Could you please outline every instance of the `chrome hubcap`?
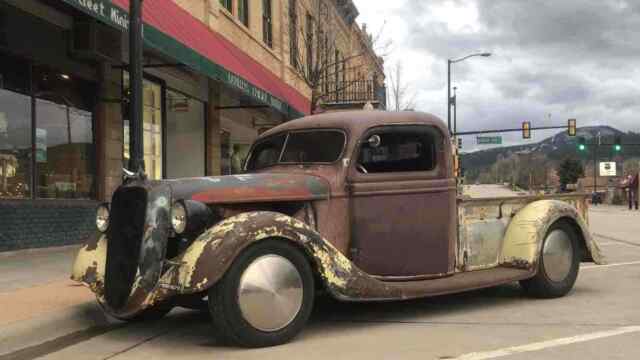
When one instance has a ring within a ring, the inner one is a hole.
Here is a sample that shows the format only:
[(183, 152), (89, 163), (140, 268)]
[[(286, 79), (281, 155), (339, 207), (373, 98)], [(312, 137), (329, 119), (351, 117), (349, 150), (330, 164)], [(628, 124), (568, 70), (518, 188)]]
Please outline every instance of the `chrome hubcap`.
[(545, 273), (550, 280), (557, 282), (563, 281), (568, 275), (570, 273), (573, 260), (573, 252), (571, 238), (563, 230), (557, 229), (549, 233), (545, 240), (542, 259), (543, 261)]
[(294, 319), (302, 307), (303, 295), (303, 288), (302, 279), (296, 267), (287, 259), (281, 256), (272, 254), (258, 257), (249, 265), (241, 276), (238, 291), (238, 300), (241, 312), (245, 320), (256, 329), (263, 331), (277, 331), (289, 325)]

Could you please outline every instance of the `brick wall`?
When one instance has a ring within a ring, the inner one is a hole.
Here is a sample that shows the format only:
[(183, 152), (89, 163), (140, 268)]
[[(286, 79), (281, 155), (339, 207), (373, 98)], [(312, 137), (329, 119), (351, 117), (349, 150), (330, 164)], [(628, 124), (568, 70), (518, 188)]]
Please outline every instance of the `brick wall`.
[(51, 201), (41, 200), (37, 201), (0, 201), (0, 251), (10, 251), (22, 249), (80, 244), (95, 228), (95, 210), (98, 202), (88, 201), (67, 201), (61, 200)]

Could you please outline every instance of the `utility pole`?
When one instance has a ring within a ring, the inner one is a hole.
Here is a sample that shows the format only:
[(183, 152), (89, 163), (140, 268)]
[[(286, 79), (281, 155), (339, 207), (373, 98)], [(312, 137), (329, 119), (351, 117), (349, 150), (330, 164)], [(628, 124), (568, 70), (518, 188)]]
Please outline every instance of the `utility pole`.
[(130, 0), (129, 21), (129, 64), (130, 84), (129, 135), (130, 151), (129, 170), (139, 176), (143, 175), (145, 170), (143, 148), (143, 67), (142, 63), (143, 59), (143, 39), (142, 6), (143, 0)]

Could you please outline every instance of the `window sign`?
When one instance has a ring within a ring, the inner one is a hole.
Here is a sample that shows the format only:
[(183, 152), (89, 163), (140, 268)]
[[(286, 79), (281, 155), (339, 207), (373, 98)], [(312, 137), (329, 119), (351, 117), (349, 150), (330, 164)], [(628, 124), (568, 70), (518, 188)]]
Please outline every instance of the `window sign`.
[(37, 128), (36, 131), (36, 162), (43, 163), (47, 161), (47, 132), (45, 129)]

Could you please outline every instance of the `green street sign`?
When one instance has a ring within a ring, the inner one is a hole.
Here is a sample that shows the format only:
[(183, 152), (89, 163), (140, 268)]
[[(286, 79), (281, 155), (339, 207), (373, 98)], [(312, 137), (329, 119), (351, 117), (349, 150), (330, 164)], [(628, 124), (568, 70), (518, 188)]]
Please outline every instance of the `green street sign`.
[(478, 136), (476, 137), (477, 141), (477, 145), (485, 145), (492, 144), (501, 145), (502, 143), (502, 137), (500, 136)]

